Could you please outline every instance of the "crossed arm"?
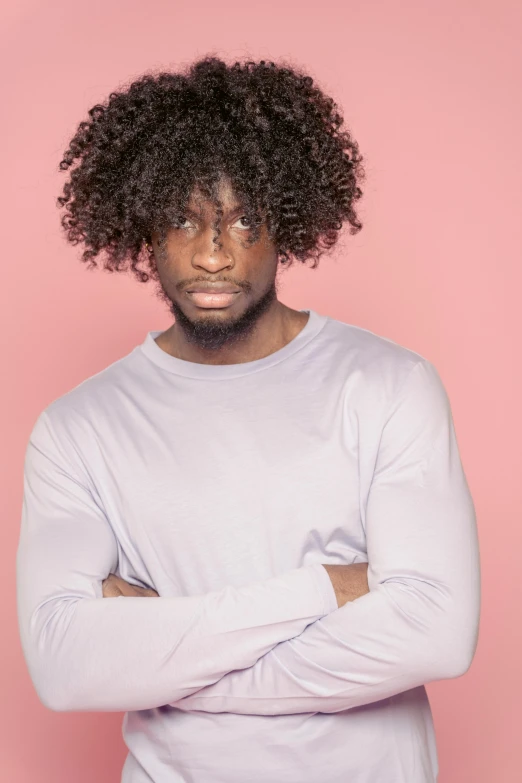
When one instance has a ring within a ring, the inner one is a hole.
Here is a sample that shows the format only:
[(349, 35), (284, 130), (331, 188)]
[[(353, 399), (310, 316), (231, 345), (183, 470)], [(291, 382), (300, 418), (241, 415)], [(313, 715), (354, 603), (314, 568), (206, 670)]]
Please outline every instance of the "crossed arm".
[(174, 703), (179, 709), (268, 715), (311, 712), (332, 713), (365, 705), (435, 680), (457, 677), (469, 670), (478, 640), (480, 605), (480, 569), (475, 510), (460, 459), (449, 401), (435, 367), (425, 360), (414, 367), (398, 404), (384, 428), (379, 454), (366, 509), (369, 592), (313, 623), (300, 635), (277, 645), (250, 668), (229, 673), (216, 683)]
[(71, 454), (64, 454), (65, 439), (43, 414), (34, 428), (26, 456), (23, 521), (17, 561), (19, 619), (23, 649), (33, 681), (43, 703), (57, 710), (111, 710), (144, 709), (171, 703), (180, 709), (265, 714), (317, 711), (334, 712), (376, 701), (432, 680), (458, 676), (469, 668), (477, 642), (480, 598), (479, 558), (474, 508), (460, 461), (448, 398), (434, 367), (424, 360), (415, 366), (383, 431), (376, 468), (365, 511), (369, 591), (339, 607), (327, 569), (318, 564), (297, 569), (261, 583), (187, 598), (162, 598), (144, 602), (134, 595), (113, 601), (103, 601), (103, 582), (117, 564), (117, 546), (108, 522), (87, 491), (78, 468), (71, 474)]

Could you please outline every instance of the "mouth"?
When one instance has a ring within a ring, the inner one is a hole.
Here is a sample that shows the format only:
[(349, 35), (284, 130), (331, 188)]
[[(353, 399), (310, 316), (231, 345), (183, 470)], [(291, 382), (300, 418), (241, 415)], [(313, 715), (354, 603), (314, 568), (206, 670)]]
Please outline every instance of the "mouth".
[(194, 305), (207, 309), (220, 309), (228, 307), (235, 302), (241, 291), (221, 291), (217, 290), (212, 292), (208, 290), (193, 290), (185, 292), (189, 299)]

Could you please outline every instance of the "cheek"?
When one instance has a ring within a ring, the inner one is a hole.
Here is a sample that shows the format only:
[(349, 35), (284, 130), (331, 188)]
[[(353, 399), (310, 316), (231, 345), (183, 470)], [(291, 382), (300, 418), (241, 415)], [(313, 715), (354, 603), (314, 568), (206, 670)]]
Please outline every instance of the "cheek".
[(276, 272), (278, 264), (278, 254), (272, 244), (268, 243), (260, 244), (256, 248), (256, 250), (254, 262), (259, 274), (267, 278), (273, 277)]
[(266, 229), (263, 229), (259, 237), (255, 243), (251, 245), (248, 251), (257, 262), (264, 261), (265, 263), (276, 262), (278, 255), (276, 246), (269, 238)]
[(184, 275), (183, 270), (190, 267), (191, 257), (190, 249), (186, 243), (178, 241), (169, 243), (160, 254), (157, 263), (158, 269), (163, 278), (176, 279)]

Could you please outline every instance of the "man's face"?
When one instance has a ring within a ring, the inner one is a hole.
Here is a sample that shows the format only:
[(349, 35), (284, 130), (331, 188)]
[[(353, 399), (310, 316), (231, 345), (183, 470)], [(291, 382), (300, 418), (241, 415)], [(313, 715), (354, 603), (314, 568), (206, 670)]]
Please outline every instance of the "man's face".
[[(196, 190), (192, 194), (184, 214), (179, 216), (180, 226), (169, 229), (163, 249), (157, 246), (158, 235), (152, 234), (160, 285), (156, 294), (167, 303), (186, 339), (202, 348), (217, 349), (225, 344), (245, 338), (253, 329), (258, 319), (277, 299), (276, 275), (278, 264), (277, 250), (268, 236), (266, 224), (261, 224), (259, 239), (251, 245), (246, 244), (250, 234), (249, 225), (227, 179), (221, 179), (218, 193), (223, 209), (219, 237), (215, 229), (216, 207)], [(214, 298), (196, 291), (217, 283), (226, 284), (235, 291), (225, 296)]]

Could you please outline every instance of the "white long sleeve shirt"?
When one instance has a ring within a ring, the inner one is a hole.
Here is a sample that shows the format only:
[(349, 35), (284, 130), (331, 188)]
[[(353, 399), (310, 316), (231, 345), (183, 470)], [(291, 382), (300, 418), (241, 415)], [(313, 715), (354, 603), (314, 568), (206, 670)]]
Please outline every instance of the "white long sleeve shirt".
[[(17, 587), (20, 636), (29, 671), (42, 703), (56, 711), (124, 711), (123, 734), (129, 751), (120, 781), (129, 783), (435, 783), (438, 767), (434, 729), (425, 683), (464, 674), (471, 664), (479, 634), (480, 572), (475, 510), (460, 459), (448, 396), (435, 367), (422, 356), (372, 332), (311, 311), (303, 330), (283, 348), (257, 361), (228, 365), (197, 364), (173, 357), (158, 347), (154, 330), (134, 350), (48, 405), (35, 422), (26, 451), (22, 519), (17, 561)], [(343, 564), (367, 561), (370, 593), (340, 608), (324, 564)], [(136, 585), (154, 587), (160, 598), (102, 598), (102, 580), (111, 572)]]

